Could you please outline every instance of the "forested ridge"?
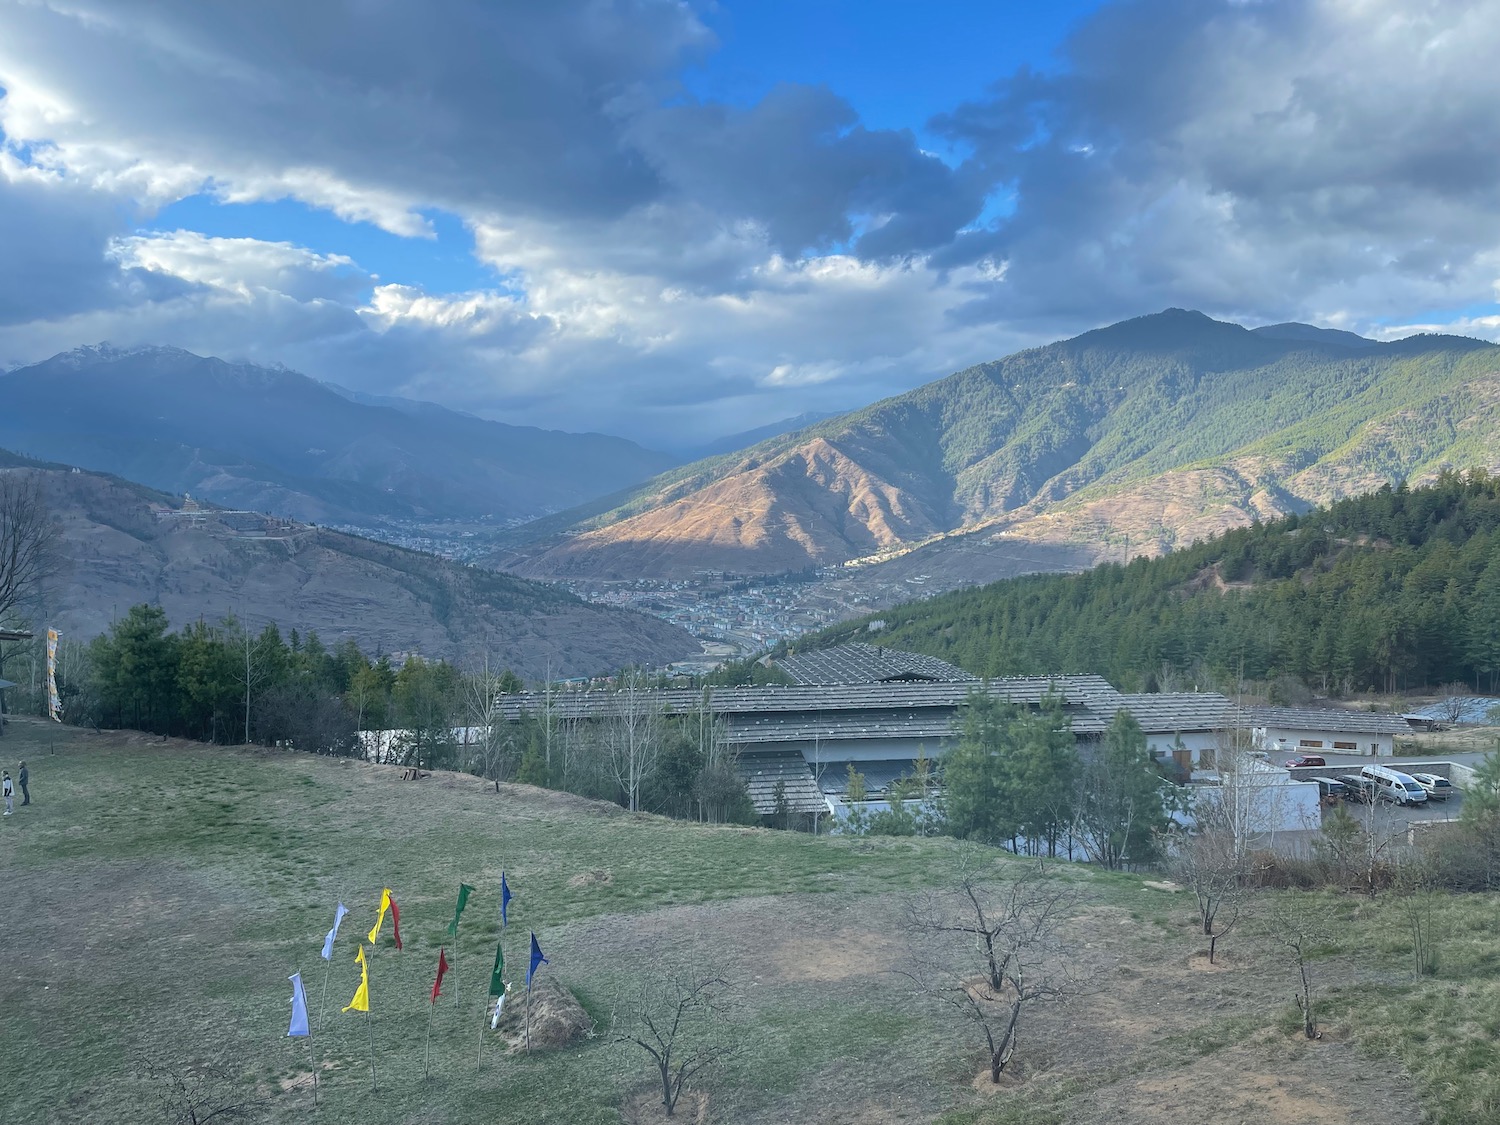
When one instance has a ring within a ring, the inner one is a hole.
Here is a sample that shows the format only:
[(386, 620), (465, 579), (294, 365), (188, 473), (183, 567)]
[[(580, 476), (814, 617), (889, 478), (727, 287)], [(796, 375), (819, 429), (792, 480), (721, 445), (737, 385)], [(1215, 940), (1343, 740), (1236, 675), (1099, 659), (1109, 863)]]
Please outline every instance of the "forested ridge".
[[(1500, 680), (1500, 477), (1477, 471), (1465, 474), (1444, 473), (1428, 488), (1389, 487), (1301, 515), (1240, 529), (1164, 556), (1101, 566), (1082, 574), (1029, 576), (964, 590), (879, 613), (882, 643), (943, 657), (977, 674), (992, 676), (1098, 672), (1128, 690), (1229, 681), (1295, 679), (1320, 692), (1399, 691), (1457, 681), (1491, 692)], [(820, 647), (867, 634), (870, 617), (831, 628), (802, 642)]]

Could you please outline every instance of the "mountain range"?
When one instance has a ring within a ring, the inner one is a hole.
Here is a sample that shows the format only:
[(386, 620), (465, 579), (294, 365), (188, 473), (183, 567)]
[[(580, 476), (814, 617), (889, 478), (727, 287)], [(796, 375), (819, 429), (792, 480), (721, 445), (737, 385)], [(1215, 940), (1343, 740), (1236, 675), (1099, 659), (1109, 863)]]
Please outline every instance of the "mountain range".
[(987, 577), (985, 556), (1030, 544), (1069, 548), (1098, 558), (1163, 552), (1218, 532), (1407, 479), (1420, 483), (1447, 467), (1500, 469), (1500, 346), (1462, 337), (1423, 335), (1389, 343), (1298, 323), (1250, 328), (1171, 308), (964, 370), (902, 395), (727, 453), (672, 469), (641, 485), (510, 531), (495, 564), (535, 577), (674, 578), (708, 569), (768, 573), (832, 564), (879, 561), (920, 549), (930, 557), (963, 550), (975, 581)]
[(327, 645), (353, 638), (367, 654), (407, 652), (471, 663), (488, 655), (495, 667), (509, 667), (525, 677), (603, 675), (628, 664), (659, 665), (699, 653), (700, 645), (682, 629), (645, 614), (586, 603), (554, 587), (286, 519), (227, 512), (189, 502), (116, 477), (32, 461), (0, 450), (0, 469), (40, 473), (48, 504), (61, 525), (68, 564), (48, 590), (39, 618), (82, 640), (104, 631), (134, 603), (160, 604), (175, 629), (200, 618), (216, 622), (231, 614), (257, 627), (273, 621), (283, 630), (316, 631)]
[(0, 445), (38, 458), (118, 475), (178, 495), (186, 493), (222, 506), (268, 512), (311, 522), (376, 525), (391, 521), (452, 520), (515, 521), (572, 506), (629, 483), (645, 480), (677, 460), (620, 438), (507, 425), (420, 401), (358, 394), (285, 369), (233, 363), (164, 346), (123, 350), (96, 344), (0, 374)]

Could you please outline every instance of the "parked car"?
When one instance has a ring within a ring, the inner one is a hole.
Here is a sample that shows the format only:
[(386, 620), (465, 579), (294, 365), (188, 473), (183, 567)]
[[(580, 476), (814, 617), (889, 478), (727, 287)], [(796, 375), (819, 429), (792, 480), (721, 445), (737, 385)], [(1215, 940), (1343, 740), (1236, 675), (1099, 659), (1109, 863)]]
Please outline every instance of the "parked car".
[(1428, 798), (1427, 791), (1408, 774), (1383, 766), (1367, 766), (1360, 770), (1360, 775), (1376, 797), (1400, 805), (1424, 804)]
[(1328, 765), (1323, 757), (1314, 755), (1300, 755), (1284, 762), (1285, 768), (1290, 769), (1308, 767), (1323, 767)]
[(1331, 807), (1345, 800), (1350, 799), (1349, 788), (1345, 783), (1335, 778), (1320, 777), (1313, 779), (1320, 789), (1320, 804), (1326, 807)]
[(1438, 775), (1427, 773), (1415, 773), (1410, 776), (1425, 790), (1430, 799), (1445, 800), (1455, 791), (1449, 780)]
[(1336, 779), (1344, 785), (1344, 799), (1357, 803), (1371, 803), (1373, 796), (1373, 787), (1367, 784), (1365, 779), (1356, 773), (1347, 775), (1341, 775)]

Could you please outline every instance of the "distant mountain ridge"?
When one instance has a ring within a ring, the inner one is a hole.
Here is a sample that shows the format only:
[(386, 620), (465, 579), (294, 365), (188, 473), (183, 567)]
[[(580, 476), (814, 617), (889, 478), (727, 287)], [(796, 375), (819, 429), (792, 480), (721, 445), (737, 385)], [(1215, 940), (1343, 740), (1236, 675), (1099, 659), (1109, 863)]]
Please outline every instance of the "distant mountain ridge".
[(62, 526), (69, 565), (49, 591), (39, 619), (80, 640), (98, 634), (134, 603), (160, 604), (176, 629), (201, 617), (215, 623), (231, 613), (257, 627), (273, 621), (283, 629), (315, 630), (326, 644), (354, 638), (367, 653), (417, 652), (467, 663), (484, 658), (531, 678), (606, 674), (628, 664), (663, 664), (701, 651), (688, 633), (660, 619), (626, 610), (589, 604), (557, 588), (293, 521), (193, 512), (173, 497), (117, 477), (42, 464), (0, 450), (0, 470), (39, 472), (48, 502)]
[(0, 375), (0, 444), (37, 457), (115, 474), (177, 494), (189, 493), (226, 506), (262, 510), (312, 522), (368, 524), (400, 519), (522, 519), (573, 505), (662, 471), (676, 460), (616, 437), (542, 430), (489, 421), (429, 403), (359, 396), (284, 368), (232, 363), (168, 347), (121, 349), (93, 344)]
[(643, 485), (518, 529), (495, 562), (528, 576), (677, 577), (705, 568), (765, 573), (888, 555), (954, 537), (990, 536), (1087, 548), (1100, 556), (1160, 552), (1218, 531), (1376, 488), (1397, 478), (1428, 479), (1444, 467), (1500, 469), (1500, 347), (1464, 337), (1421, 336), (1386, 344), (1301, 324), (1251, 329), (1174, 308), (970, 368), (902, 395), (742, 450), (672, 469)]

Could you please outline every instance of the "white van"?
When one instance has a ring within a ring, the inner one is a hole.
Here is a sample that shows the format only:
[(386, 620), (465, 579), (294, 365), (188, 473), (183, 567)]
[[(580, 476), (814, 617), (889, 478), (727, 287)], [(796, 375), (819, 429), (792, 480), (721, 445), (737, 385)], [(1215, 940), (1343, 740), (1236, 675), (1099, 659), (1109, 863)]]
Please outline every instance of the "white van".
[(1361, 769), (1360, 776), (1376, 798), (1385, 800), (1401, 805), (1423, 804), (1429, 797), (1426, 791), (1412, 776), (1383, 766), (1366, 766)]

